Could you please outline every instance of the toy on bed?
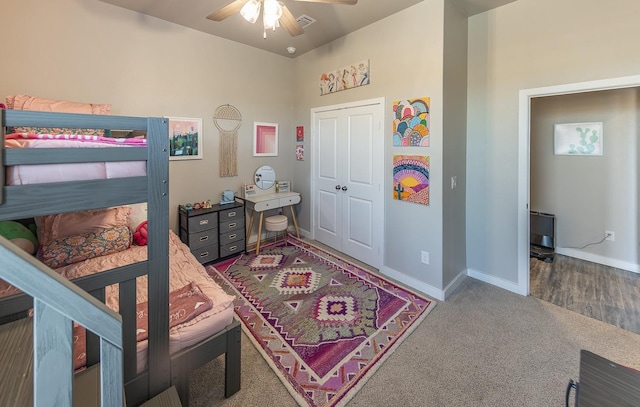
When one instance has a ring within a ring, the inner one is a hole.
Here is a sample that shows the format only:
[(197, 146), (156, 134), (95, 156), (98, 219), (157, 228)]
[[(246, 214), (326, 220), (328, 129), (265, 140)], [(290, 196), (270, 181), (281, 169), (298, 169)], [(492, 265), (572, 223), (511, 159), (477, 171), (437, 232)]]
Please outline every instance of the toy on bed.
[(4, 237), (28, 253), (33, 254), (36, 252), (38, 246), (38, 242), (34, 233), (28, 228), (19, 222), (13, 221), (0, 221), (0, 236)]
[(140, 223), (137, 228), (133, 235), (133, 240), (136, 245), (143, 246), (147, 244), (147, 221), (143, 221), (145, 222)]

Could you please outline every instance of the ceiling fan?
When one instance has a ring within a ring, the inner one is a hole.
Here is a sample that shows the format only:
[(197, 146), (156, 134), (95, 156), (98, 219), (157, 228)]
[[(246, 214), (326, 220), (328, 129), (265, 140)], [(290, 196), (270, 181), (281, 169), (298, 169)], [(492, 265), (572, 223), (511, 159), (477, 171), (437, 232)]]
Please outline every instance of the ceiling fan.
[[(233, 2), (208, 15), (206, 18), (213, 21), (221, 21), (235, 13), (240, 12), (243, 18), (252, 23), (256, 22), (260, 14), (261, 6), (263, 9), (264, 38), (266, 38), (266, 31), (269, 29), (275, 30), (281, 24), (291, 36), (296, 36), (304, 33), (304, 30), (290, 11), (281, 1), (275, 0), (234, 0)], [(358, 0), (295, 0), (300, 1), (318, 3), (356, 5)]]

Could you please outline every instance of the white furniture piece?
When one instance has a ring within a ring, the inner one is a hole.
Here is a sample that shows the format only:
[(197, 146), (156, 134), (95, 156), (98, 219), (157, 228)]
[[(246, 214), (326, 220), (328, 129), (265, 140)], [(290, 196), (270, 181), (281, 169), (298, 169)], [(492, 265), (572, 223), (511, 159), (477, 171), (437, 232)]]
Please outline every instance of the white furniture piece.
[(290, 192), (282, 192), (262, 194), (258, 194), (244, 197), (245, 207), (251, 211), (247, 232), (247, 236), (250, 236), (253, 225), (255, 212), (259, 212), (258, 229), (258, 234), (256, 248), (256, 254), (259, 254), (264, 216), (264, 211), (286, 207), (289, 207), (296, 234), (299, 239), (300, 236), (293, 206), (301, 201), (300, 193), (288, 191)]

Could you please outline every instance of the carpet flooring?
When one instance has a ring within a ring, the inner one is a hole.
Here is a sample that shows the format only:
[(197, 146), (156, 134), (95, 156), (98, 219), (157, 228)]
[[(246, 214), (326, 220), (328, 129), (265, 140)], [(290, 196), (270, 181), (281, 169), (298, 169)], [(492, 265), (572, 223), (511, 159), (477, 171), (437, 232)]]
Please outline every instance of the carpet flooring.
[(221, 286), (237, 297), (235, 304), (236, 315), (243, 324), (245, 332), (300, 405), (318, 407), (340, 406), (348, 402), (394, 350), (425, 317), (435, 305), (433, 301), (403, 288), (313, 244), (290, 237), (286, 246), (268, 247), (258, 255), (246, 255), (207, 267), (210, 274)]

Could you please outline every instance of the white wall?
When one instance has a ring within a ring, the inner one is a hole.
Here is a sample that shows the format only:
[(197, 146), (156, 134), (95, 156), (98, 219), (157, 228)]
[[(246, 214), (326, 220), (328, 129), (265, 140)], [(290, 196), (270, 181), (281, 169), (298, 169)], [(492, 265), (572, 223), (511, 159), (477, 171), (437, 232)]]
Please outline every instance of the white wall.
[[(638, 187), (638, 88), (621, 89), (537, 98), (532, 100), (531, 109), (530, 160), (530, 202), (532, 210), (556, 214), (557, 220), (557, 252), (609, 265), (626, 265), (627, 270), (640, 270), (638, 263)], [(590, 157), (554, 155), (554, 123), (603, 122), (603, 155)], [(607, 241), (580, 249), (583, 245), (601, 241), (606, 230), (615, 232), (616, 241)]]
[[(204, 160), (170, 161), (170, 226), (177, 228), (177, 204), (208, 199), (219, 202), (223, 189), (239, 190), (241, 183), (251, 181), (254, 170), (262, 164), (272, 164), (280, 178), (293, 178), (295, 131), (292, 121), (293, 94), (290, 88), (293, 67), (289, 59), (93, 0), (23, 0), (0, 2), (0, 25), (5, 28), (2, 42), (3, 60), (0, 66), (0, 97), (20, 93), (55, 99), (112, 104), (112, 114), (134, 116), (165, 116), (198, 117), (203, 119)], [(239, 130), (238, 177), (219, 178), (219, 135), (212, 119), (216, 107), (227, 103), (236, 106), (243, 115), (243, 123)], [(280, 157), (252, 158), (252, 121), (279, 122)]]
[(471, 274), (500, 285), (511, 287), (518, 282), (517, 246), (518, 204), (518, 96), (520, 90), (540, 87), (638, 74), (640, 63), (640, 27), (637, 23), (637, 17), (640, 13), (640, 3), (635, 0), (616, 0), (605, 4), (596, 0), (520, 0), (469, 19), (467, 174), (467, 262)]

